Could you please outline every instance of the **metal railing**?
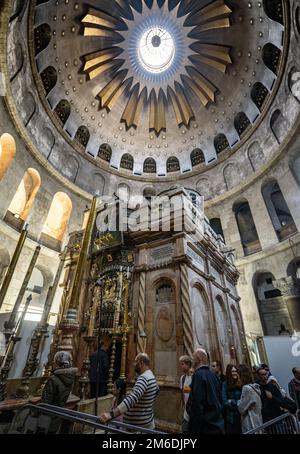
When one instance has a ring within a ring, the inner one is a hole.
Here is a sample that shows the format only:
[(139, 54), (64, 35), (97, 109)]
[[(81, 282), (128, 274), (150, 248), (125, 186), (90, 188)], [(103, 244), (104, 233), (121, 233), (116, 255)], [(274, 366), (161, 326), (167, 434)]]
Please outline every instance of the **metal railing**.
[(281, 435), (296, 434), (300, 434), (300, 427), (299, 420), (297, 416), (290, 413), (286, 413), (272, 420), (267, 422), (260, 426), (245, 433), (246, 435), (253, 434), (276, 434)]
[[(42, 433), (46, 434), (53, 433), (82, 433), (86, 434), (90, 433), (115, 434), (143, 433), (148, 434), (163, 434), (163, 432), (148, 429), (138, 426), (132, 425), (117, 421), (110, 421), (105, 424), (100, 423), (99, 417), (92, 415), (47, 404), (41, 404), (35, 405), (31, 404), (27, 404), (17, 412), (12, 422), (8, 434), (23, 434)], [(57, 429), (53, 432), (53, 422), (57, 423)]]

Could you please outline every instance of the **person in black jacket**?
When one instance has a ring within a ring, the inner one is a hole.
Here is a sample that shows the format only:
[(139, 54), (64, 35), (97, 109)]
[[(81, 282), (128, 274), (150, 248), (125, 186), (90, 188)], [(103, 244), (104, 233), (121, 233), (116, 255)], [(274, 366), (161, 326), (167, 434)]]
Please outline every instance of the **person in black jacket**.
[(187, 405), (187, 410), (190, 418), (189, 423), (189, 432), (193, 433), (210, 434), (220, 434), (224, 433), (224, 422), (222, 414), (222, 411), (219, 380), (214, 373), (210, 371), (206, 350), (198, 348), (193, 355), (193, 366), (195, 370), (191, 385), (191, 391)]
[(262, 366), (257, 370), (257, 374), (261, 391), (262, 409), (262, 414), (263, 422), (265, 423), (282, 415), (285, 404), (283, 397), (278, 387), (274, 383), (270, 382), (268, 384), (268, 373)]
[[(90, 357), (90, 368), (89, 372), (90, 380), (90, 398), (96, 398), (97, 384), (98, 382), (98, 397), (105, 396), (107, 393), (107, 384), (109, 365), (109, 359), (107, 351), (108, 347), (102, 340), (99, 350), (95, 351)], [(97, 365), (98, 367), (98, 375), (97, 372)]]

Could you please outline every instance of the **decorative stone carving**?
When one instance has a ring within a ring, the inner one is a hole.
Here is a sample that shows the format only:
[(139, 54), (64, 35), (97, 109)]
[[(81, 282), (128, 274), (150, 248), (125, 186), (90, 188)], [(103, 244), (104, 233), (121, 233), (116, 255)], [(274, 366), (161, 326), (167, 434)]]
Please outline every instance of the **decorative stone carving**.
[(192, 355), (193, 349), (193, 332), (192, 315), (190, 301), (190, 291), (188, 275), (188, 270), (186, 265), (181, 265), (180, 269), (181, 273), (181, 295), (182, 309), (183, 331), (183, 341), (185, 350), (188, 355)]
[(174, 330), (174, 324), (172, 316), (168, 307), (162, 307), (164, 308), (160, 308), (157, 314), (156, 321), (156, 332), (159, 338), (164, 342), (168, 342), (172, 337)]
[(174, 246), (173, 244), (168, 244), (166, 245), (151, 249), (150, 254), (150, 265), (159, 264), (172, 260), (175, 251)]
[(137, 353), (143, 352), (145, 347), (144, 343), (145, 335), (144, 329), (145, 321), (145, 314), (146, 292), (146, 274), (144, 271), (140, 273), (139, 301), (138, 304), (138, 332), (137, 349)]

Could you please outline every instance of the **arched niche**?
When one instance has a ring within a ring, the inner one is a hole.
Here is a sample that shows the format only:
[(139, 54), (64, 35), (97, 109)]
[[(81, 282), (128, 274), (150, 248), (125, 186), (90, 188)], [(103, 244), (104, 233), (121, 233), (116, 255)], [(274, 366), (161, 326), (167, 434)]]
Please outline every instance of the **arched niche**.
[(244, 363), (244, 357), (243, 346), (244, 342), (242, 333), (243, 331), (242, 326), (242, 322), (240, 318), (237, 310), (232, 303), (231, 308), (231, 316), (232, 326), (233, 332), (232, 332), (235, 350), (235, 353), (237, 364), (241, 364)]
[(240, 176), (237, 165), (232, 163), (228, 163), (225, 167), (223, 171), (224, 179), (226, 184), (227, 190), (229, 190), (236, 186), (240, 183)]
[(41, 184), (41, 179), (38, 171), (30, 167), (25, 173), (10, 204), (5, 217), (5, 221), (13, 225), (13, 226), (20, 227), (28, 217), (31, 208)]
[(176, 303), (175, 288), (172, 282), (166, 279), (162, 278), (157, 282), (155, 289), (155, 301), (153, 309), (153, 336), (154, 366), (155, 374), (164, 377), (177, 377), (177, 364), (178, 360), (177, 353), (176, 318)]
[(284, 324), (286, 328), (292, 331), (292, 324), (287, 306), (283, 298), (280, 290), (276, 287), (274, 275), (269, 270), (263, 270), (255, 273), (252, 280), (253, 289), (255, 295), (263, 329), (264, 335), (273, 336), (279, 335), (280, 325)]
[(63, 192), (59, 192), (54, 195), (48, 214), (48, 215), (42, 230), (41, 239), (45, 244), (45, 242), (49, 245), (55, 246), (55, 249), (59, 248), (64, 238), (69, 221), (72, 210), (72, 202), (69, 196)]
[(265, 160), (265, 156), (263, 151), (259, 143), (255, 142), (249, 146), (248, 153), (248, 157), (252, 168), (254, 172), (260, 169), (263, 164)]
[(253, 254), (257, 252), (261, 251), (261, 246), (260, 242), (249, 204), (247, 200), (243, 199), (242, 200), (234, 204), (233, 209), (238, 227), (241, 241), (243, 248), (245, 256)]
[(14, 139), (10, 134), (4, 133), (0, 138), (0, 181), (10, 166), (11, 165), (16, 153), (16, 144)]
[(211, 335), (212, 333), (211, 316), (209, 305), (208, 298), (204, 290), (200, 286), (196, 285), (191, 288), (191, 305), (193, 325), (194, 345), (195, 349), (201, 346), (205, 348), (209, 354), (212, 350), (212, 342)]
[(10, 81), (13, 82), (25, 67), (26, 59), (25, 61), (24, 51), (22, 46), (19, 42), (16, 46), (15, 51), (15, 57), (9, 64)]
[(270, 122), (270, 127), (273, 133), (275, 138), (279, 144), (281, 143), (286, 136), (288, 130), (288, 126), (287, 122), (285, 118), (281, 112), (280, 109), (276, 109), (278, 110), (275, 110), (271, 117)]
[(274, 228), (277, 234), (279, 241), (282, 241), (294, 234), (298, 232), (292, 216), (279, 186), (276, 180), (272, 180), (262, 186), (262, 194), (271, 219)]
[(118, 186), (117, 192), (117, 196), (118, 196), (120, 200), (126, 203), (128, 203), (130, 198), (130, 190), (129, 186), (124, 183), (120, 183)]
[(211, 188), (209, 179), (203, 178), (199, 180), (198, 181), (196, 184), (196, 188), (199, 193), (203, 196), (205, 200), (209, 200), (207, 199), (211, 198)]
[(24, 117), (24, 123), (25, 127), (27, 127), (35, 114), (36, 114), (37, 110), (37, 105), (34, 97), (32, 93), (28, 92), (26, 96), (26, 114)]
[(215, 311), (216, 325), (216, 330), (218, 338), (220, 350), (223, 355), (223, 363), (225, 366), (230, 363), (230, 340), (229, 331), (230, 327), (229, 320), (225, 304), (221, 296), (217, 296), (214, 307)]

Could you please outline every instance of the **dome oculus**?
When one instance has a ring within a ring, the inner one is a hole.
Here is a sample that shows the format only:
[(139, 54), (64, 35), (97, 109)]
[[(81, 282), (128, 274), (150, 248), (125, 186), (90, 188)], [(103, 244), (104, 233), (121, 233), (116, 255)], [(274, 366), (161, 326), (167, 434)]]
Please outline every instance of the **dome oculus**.
[(138, 45), (138, 57), (140, 63), (146, 71), (157, 74), (165, 71), (171, 66), (175, 55), (175, 45), (172, 36), (168, 31), (161, 27), (152, 27), (143, 33)]

